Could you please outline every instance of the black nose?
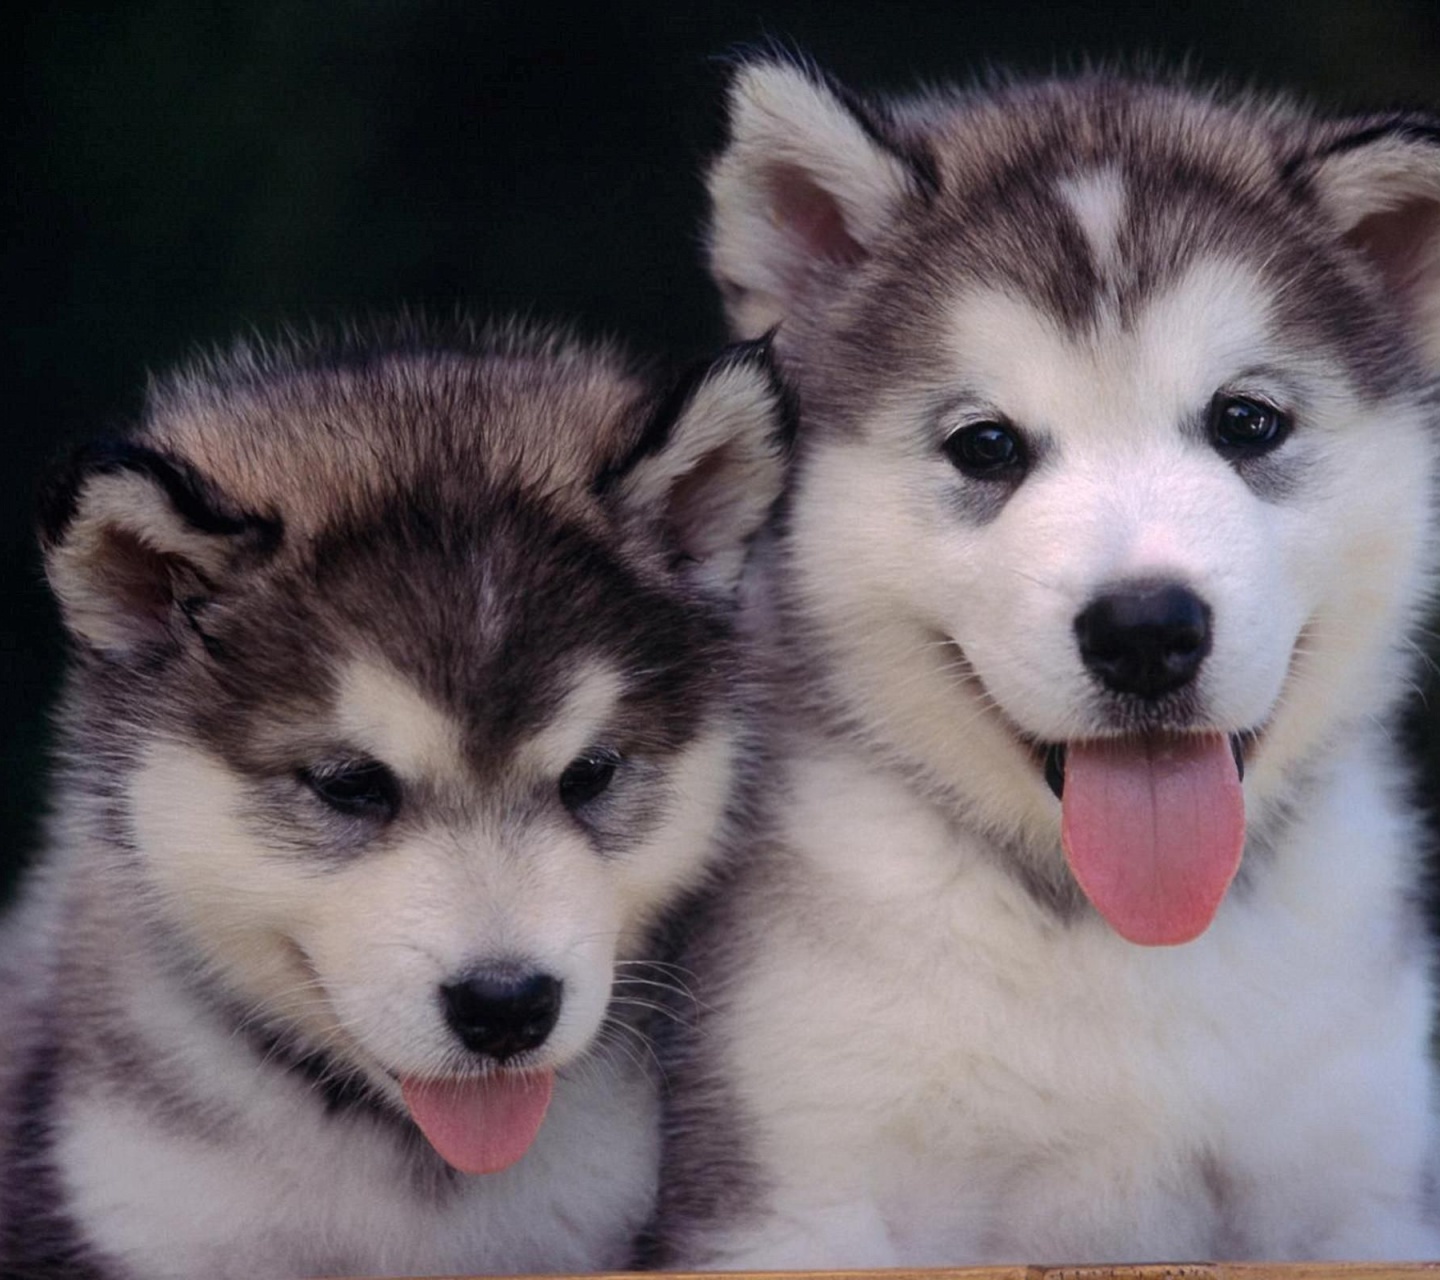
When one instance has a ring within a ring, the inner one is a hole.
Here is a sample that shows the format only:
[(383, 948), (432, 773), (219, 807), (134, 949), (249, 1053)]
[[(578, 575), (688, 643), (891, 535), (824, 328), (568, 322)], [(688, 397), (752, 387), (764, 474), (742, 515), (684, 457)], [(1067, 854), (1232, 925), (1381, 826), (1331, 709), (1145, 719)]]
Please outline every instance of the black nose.
[(478, 971), (440, 989), (447, 1024), (468, 1049), (502, 1061), (524, 1051), (538, 1047), (546, 1040), (559, 1018), (563, 982), (547, 974)]
[(1153, 700), (1193, 680), (1211, 646), (1210, 609), (1192, 590), (1175, 583), (1145, 583), (1120, 588), (1099, 596), (1075, 618), (1075, 630), (1083, 662), (1109, 689)]

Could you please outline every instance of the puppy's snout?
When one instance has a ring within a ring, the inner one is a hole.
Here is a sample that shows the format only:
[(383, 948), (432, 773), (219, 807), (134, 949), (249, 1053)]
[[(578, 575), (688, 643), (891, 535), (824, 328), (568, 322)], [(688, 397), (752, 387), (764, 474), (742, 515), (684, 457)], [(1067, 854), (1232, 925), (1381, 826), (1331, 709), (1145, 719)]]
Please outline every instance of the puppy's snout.
[(1128, 584), (1099, 595), (1075, 619), (1074, 627), (1083, 663), (1109, 690), (1153, 700), (1192, 681), (1211, 648), (1211, 609), (1194, 591), (1176, 582)]
[(563, 982), (549, 974), (478, 970), (440, 988), (442, 1005), (447, 1025), (468, 1049), (501, 1061), (542, 1045), (557, 1023), (562, 1001)]

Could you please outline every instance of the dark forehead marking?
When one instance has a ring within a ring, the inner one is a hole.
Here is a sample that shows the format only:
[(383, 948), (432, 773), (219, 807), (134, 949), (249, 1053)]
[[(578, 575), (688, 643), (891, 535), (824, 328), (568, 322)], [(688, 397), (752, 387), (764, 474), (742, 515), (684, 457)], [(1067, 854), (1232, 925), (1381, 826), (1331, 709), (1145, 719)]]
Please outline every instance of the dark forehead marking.
[[(1304, 170), (1288, 160), (1323, 128), (1280, 106), (1211, 99), (1159, 85), (1098, 78), (1055, 85), (1021, 85), (994, 95), (953, 94), (891, 105), (883, 117), (907, 139), (925, 143), (936, 160), (940, 184), (928, 203), (908, 207), (841, 287), (794, 320), (788, 356), (806, 397), (809, 417), (799, 445), (802, 473), (809, 437), (858, 434), (877, 396), (907, 383), (931, 384), (949, 354), (944, 333), (949, 301), (975, 285), (995, 285), (1049, 314), (1069, 334), (1083, 333), (1104, 316), (1132, 328), (1150, 302), (1204, 257), (1225, 258), (1253, 271), (1270, 300), (1270, 323), (1280, 349), (1324, 353), (1366, 399), (1382, 399), (1415, 378), (1403, 361), (1409, 346), (1400, 320), (1315, 205)], [(1100, 170), (1114, 171), (1125, 190), (1112, 252), (1097, 264), (1082, 226), (1058, 184)], [(1331, 154), (1399, 130), (1430, 137), (1434, 122), (1405, 117), (1324, 142)], [(1307, 160), (1322, 144), (1310, 141)]]
[(722, 608), (691, 598), (657, 571), (653, 577), (635, 574), (619, 534), (600, 519), (577, 519), (538, 496), (509, 485), (474, 492), (465, 508), (407, 491), (334, 522), (322, 535), (210, 619), (230, 655), (192, 698), (195, 731), (240, 769), (266, 774), (295, 765), (264, 728), (281, 708), (290, 723), (303, 713), (323, 736), (341, 665), (350, 657), (372, 653), (463, 726), (470, 764), (486, 771), (502, 763), (516, 742), (555, 713), (570, 689), (579, 663), (596, 657), (628, 674), (626, 704), (634, 733), (663, 747), (684, 740), (712, 706), (713, 687), (727, 672), (729, 621)]
[[(1110, 298), (1128, 317), (1199, 253), (1225, 245), (1256, 248), (1259, 219), (1282, 212), (1270, 127), (1263, 114), (1225, 108), (1148, 85), (1096, 77), (1067, 83), (1020, 86), (993, 102), (974, 104), (962, 98), (915, 127), (938, 135), (950, 178), (941, 205), (951, 228), (951, 251), (984, 276), (1014, 285), (1071, 330), (1092, 324), (1101, 302)], [(1101, 171), (1117, 173), (1125, 193), (1114, 253), (1100, 271), (1078, 217), (1058, 189), (1061, 182)]]
[[(1118, 125), (1108, 130), (1108, 146), (1077, 155), (1063, 133), (1031, 135), (1009, 152), (994, 156), (962, 187), (951, 186), (921, 220), (901, 230), (890, 247), (891, 261), (876, 271), (874, 289), (882, 307), (899, 311), (916, 281), (934, 280), (940, 286), (994, 285), (1036, 304), (1072, 335), (1092, 328), (1103, 311), (1113, 310), (1130, 323), (1146, 301), (1202, 253), (1230, 244), (1238, 251), (1259, 243), (1258, 206), (1243, 186), (1176, 145), (1150, 156), (1131, 138), (1121, 137)], [(1061, 183), (1096, 172), (1114, 172), (1124, 192), (1112, 255), (1101, 265), (1076, 212), (1063, 195)]]
[(1364, 394), (1379, 394), (1392, 384), (1395, 343), (1376, 308), (1338, 258), (1339, 246), (1326, 247), (1281, 186), (1262, 192), (1186, 155), (1163, 156), (1115, 163), (1125, 193), (1112, 254), (1103, 266), (1096, 263), (1078, 218), (1058, 194), (1056, 185), (1069, 175), (1058, 169), (995, 188), (997, 213), (973, 217), (948, 252), (967, 258), (972, 279), (997, 283), (1042, 309), (1068, 333), (1081, 334), (1107, 314), (1130, 329), (1158, 294), (1177, 283), (1198, 260), (1217, 256), (1251, 268), (1267, 284), (1276, 334), (1285, 345), (1310, 348), (1321, 345), (1334, 354)]
[[(652, 751), (685, 741), (709, 705), (712, 684), (724, 667), (728, 629), (720, 610), (683, 595), (678, 587), (637, 575), (603, 527), (583, 527), (535, 501), (512, 494), (482, 503), (485, 515), (463, 514), (439, 519), (427, 512), (415, 513), (410, 537), (403, 518), (383, 520), (369, 547), (335, 585), (348, 626), (367, 636), (394, 665), (465, 726), (467, 755), (481, 771), (501, 767), (517, 743), (559, 712), (583, 663), (596, 662), (621, 672), (626, 687), (617, 716)], [(389, 588), (395, 603), (392, 619), (373, 617), (375, 578)]]
[(1090, 243), (1076, 215), (1055, 189), (1061, 175), (1050, 169), (1032, 169), (1022, 163), (998, 175), (989, 188), (977, 193), (977, 213), (968, 218), (962, 213), (953, 225), (964, 233), (973, 228), (977, 277), (1015, 286), (1026, 297), (1037, 302), (1069, 332), (1078, 332), (1093, 325), (1102, 297), (1102, 277)]

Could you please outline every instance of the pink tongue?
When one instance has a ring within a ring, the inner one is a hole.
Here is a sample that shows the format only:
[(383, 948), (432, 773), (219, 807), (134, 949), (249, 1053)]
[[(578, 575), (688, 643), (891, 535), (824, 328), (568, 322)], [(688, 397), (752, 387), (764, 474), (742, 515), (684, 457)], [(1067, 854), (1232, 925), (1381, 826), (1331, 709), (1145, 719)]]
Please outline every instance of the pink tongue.
[(1239, 866), (1244, 842), (1243, 794), (1237, 768), (1226, 736), (1214, 735), (1154, 735), (1139, 739), (1072, 743), (1066, 749), (1062, 809), (1062, 841), (1071, 870), (1092, 904), (1123, 938), (1143, 945), (1174, 945), (1194, 940), (1209, 926)]
[(553, 1071), (525, 1073), (504, 1073), (478, 1078), (433, 1080), (401, 1079), (402, 1094), (412, 1118), (437, 1153), (458, 1171), (474, 1174), (498, 1172), (517, 1162), (532, 1145), (545, 1115), (553, 1089)]

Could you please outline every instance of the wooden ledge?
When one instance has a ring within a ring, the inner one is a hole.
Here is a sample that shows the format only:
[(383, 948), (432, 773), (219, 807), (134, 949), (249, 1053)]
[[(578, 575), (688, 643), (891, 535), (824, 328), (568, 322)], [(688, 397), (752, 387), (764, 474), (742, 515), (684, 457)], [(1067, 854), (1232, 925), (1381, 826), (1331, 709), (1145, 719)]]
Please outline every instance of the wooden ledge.
[[(1052, 1266), (994, 1266), (945, 1269), (907, 1269), (856, 1271), (688, 1273), (664, 1272), (638, 1273), (597, 1273), (578, 1276), (550, 1277), (546, 1280), (1412, 1280), (1417, 1277), (1440, 1277), (1440, 1262), (1416, 1263), (1290, 1263), (1284, 1264), (1218, 1263)], [(428, 1278), (432, 1280), (497, 1280), (493, 1278), (453, 1276)], [(351, 1277), (347, 1280), (381, 1280), (375, 1277)]]

